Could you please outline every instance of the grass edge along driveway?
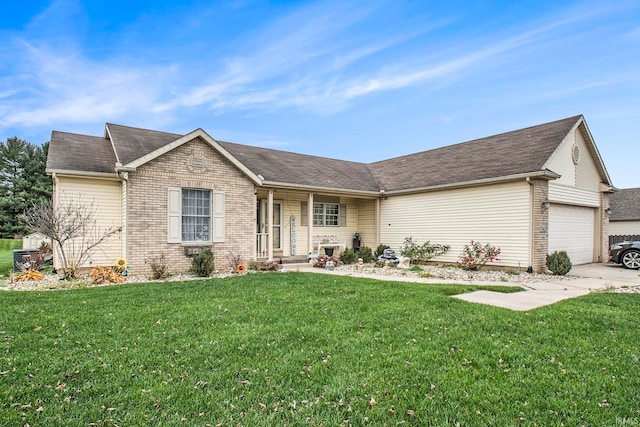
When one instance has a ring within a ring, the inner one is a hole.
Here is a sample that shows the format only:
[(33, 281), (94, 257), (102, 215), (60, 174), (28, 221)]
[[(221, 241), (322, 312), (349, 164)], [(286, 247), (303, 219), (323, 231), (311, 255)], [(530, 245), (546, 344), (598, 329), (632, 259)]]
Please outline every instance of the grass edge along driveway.
[(303, 273), (273, 273), (202, 281), (135, 284), (57, 292), (1, 292), (0, 419), (8, 425), (397, 425), (613, 425), (640, 422), (640, 369), (637, 319), (640, 303), (637, 295), (597, 293), (528, 312), (517, 312), (455, 300), (450, 295), (470, 291), (474, 287), (390, 282)]

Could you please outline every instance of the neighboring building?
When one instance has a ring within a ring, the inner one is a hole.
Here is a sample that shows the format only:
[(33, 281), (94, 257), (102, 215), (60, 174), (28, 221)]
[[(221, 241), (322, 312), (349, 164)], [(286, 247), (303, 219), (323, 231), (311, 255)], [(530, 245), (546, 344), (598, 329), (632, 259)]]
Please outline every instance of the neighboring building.
[(31, 249), (35, 250), (40, 249), (43, 243), (51, 246), (52, 244), (51, 238), (48, 237), (40, 233), (36, 232), (37, 233), (32, 233), (22, 237), (22, 249)]
[(212, 247), (219, 268), (225, 265), (228, 254), (239, 255), (246, 261), (305, 255), (316, 250), (318, 235), (333, 234), (339, 242), (350, 242), (357, 231), (364, 245), (374, 248), (382, 242), (398, 250), (406, 237), (450, 245), (450, 251), (436, 260), (455, 263), (464, 245), (473, 240), (498, 246), (503, 250), (498, 265), (543, 270), (547, 253), (565, 249), (575, 264), (603, 261), (607, 249), (609, 193), (614, 189), (583, 116), (574, 117), (446, 147), (368, 164), (338, 160), (217, 141), (200, 128), (185, 136), (107, 123), (104, 138), (53, 131), (46, 170), (54, 179), (54, 204), (75, 200), (91, 201), (99, 207), (101, 226), (121, 226), (123, 232), (103, 246), (89, 262), (93, 265), (112, 264), (117, 257), (128, 258), (133, 275), (150, 271), (144, 260), (164, 254), (173, 272), (189, 269), (192, 254), (203, 247)]
[(610, 195), (610, 204), (611, 210), (609, 232), (611, 236), (640, 236), (640, 188), (631, 188), (629, 189), (621, 189)]

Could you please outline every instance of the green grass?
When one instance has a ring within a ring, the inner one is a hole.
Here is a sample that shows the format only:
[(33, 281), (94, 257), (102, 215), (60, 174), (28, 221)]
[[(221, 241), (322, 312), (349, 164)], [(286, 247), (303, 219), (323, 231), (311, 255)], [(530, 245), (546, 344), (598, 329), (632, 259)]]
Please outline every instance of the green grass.
[(7, 277), (10, 272), (13, 268), (13, 249), (22, 249), (22, 240), (8, 239), (0, 239), (0, 277)]
[(476, 289), (468, 286), (446, 286), (388, 282), (304, 273), (249, 274), (222, 280), (125, 285), (54, 292), (0, 292), (0, 420), (2, 425), (234, 425), (257, 426), (290, 425), (451, 425), (476, 426), (499, 425), (617, 425), (627, 421), (640, 422), (640, 331), (638, 327), (639, 295), (599, 293), (523, 313), (456, 300), (449, 295)]

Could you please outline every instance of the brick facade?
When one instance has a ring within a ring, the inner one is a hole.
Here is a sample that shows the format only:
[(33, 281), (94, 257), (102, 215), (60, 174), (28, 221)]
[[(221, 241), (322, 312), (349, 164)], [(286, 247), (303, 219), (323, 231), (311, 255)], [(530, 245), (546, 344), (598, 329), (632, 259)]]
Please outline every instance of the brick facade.
[(199, 137), (171, 151), (164, 154), (129, 173), (126, 188), (126, 256), (131, 266), (130, 275), (147, 275), (152, 271), (145, 260), (164, 255), (171, 272), (187, 271), (190, 267), (192, 259), (184, 253), (188, 245), (177, 243), (167, 243), (168, 221), (168, 187), (207, 189), (214, 191), (223, 191), (225, 195), (225, 242), (209, 244), (214, 255), (216, 270), (228, 269), (227, 255), (240, 255), (245, 262), (252, 260), (254, 255), (255, 227), (255, 186), (247, 177)]
[(532, 179), (531, 183), (533, 187), (533, 204), (532, 208), (533, 212), (533, 248), (532, 265), (534, 272), (541, 273), (546, 271), (546, 257), (548, 253), (549, 227), (549, 208), (545, 203), (548, 199), (548, 181), (540, 179)]

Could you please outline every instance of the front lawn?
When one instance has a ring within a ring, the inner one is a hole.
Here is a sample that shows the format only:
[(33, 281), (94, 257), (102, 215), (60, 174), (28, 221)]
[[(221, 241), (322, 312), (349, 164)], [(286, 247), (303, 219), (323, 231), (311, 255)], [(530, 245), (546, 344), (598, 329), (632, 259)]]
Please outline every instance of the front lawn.
[(640, 422), (640, 332), (638, 325), (639, 295), (599, 293), (522, 313), (464, 302), (450, 297), (473, 287), (396, 283), (308, 273), (267, 273), (216, 280), (124, 285), (68, 291), (28, 292), (0, 292), (0, 418), (4, 425), (75, 425), (84, 426), (127, 425), (259, 425), (479, 425), (616, 425)]
[(8, 277), (10, 273), (13, 269), (13, 250), (18, 249), (22, 249), (22, 240), (12, 239), (0, 239), (0, 277)]

